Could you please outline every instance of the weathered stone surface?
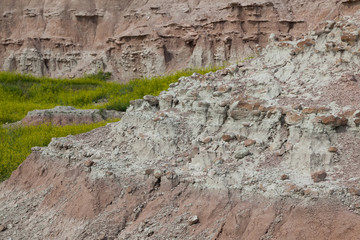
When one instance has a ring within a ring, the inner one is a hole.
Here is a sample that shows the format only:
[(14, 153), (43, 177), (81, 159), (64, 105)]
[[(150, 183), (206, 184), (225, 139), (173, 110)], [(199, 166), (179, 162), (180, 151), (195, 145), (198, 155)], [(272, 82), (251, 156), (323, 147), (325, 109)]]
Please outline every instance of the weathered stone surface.
[(188, 221), (189, 223), (189, 225), (193, 225), (199, 223), (200, 222), (198, 216), (194, 215), (195, 216), (191, 216)]
[(313, 107), (308, 107), (310, 108), (306, 108), (302, 109), (302, 113), (307, 114), (311, 114), (316, 113), (314, 114), (323, 113), (329, 111), (329, 109), (324, 107), (315, 108)]
[(84, 163), (84, 164), (86, 167), (90, 167), (94, 165), (94, 161), (88, 160), (87, 159)]
[(322, 171), (315, 172), (311, 174), (311, 177), (315, 183), (323, 181), (325, 181), (325, 179), (327, 175), (327, 173), (326, 172), (322, 170)]
[(150, 104), (152, 106), (157, 106), (159, 103), (159, 101), (157, 97), (155, 96), (150, 95), (146, 95), (145, 97), (144, 95), (144, 100)]
[(252, 139), (249, 139), (245, 140), (243, 144), (244, 144), (245, 147), (248, 147), (253, 145), (257, 142), (256, 141)]
[(222, 135), (221, 139), (226, 142), (229, 142), (235, 139), (235, 135), (231, 134), (226, 134)]
[[(183, 2), (176, 0), (152, 0), (144, 2), (114, 1), (103, 1), (89, 0), (86, 5), (76, 1), (48, 1), (40, 0), (33, 2), (18, 0), (16, 1), (1, 1), (0, 6), (0, 69), (56, 77), (72, 77), (103, 70), (112, 72), (116, 81), (124, 81), (137, 77), (161, 74), (172, 70), (220, 64), (226, 61), (234, 62), (257, 52), (258, 46), (266, 47), (270, 33), (276, 33), (275, 38), (281, 40), (298, 38), (322, 21), (325, 15), (329, 19), (337, 16), (338, 0), (308, 1), (287, 1), (274, 0), (267, 2), (250, 1), (236, 3), (226, 0), (214, 2), (207, 0)], [(350, 31), (348, 35), (343, 35), (343, 42), (355, 41)], [(349, 8), (341, 8), (344, 13), (349, 12)], [(305, 41), (301, 46), (311, 43)], [(359, 7), (352, 6), (351, 11)]]
[(335, 147), (330, 147), (329, 146), (328, 151), (334, 153), (338, 152), (338, 149)]
[(2, 232), (6, 230), (7, 228), (7, 227), (1, 224), (0, 225), (0, 232)]
[(163, 171), (162, 171), (158, 169), (154, 170), (154, 173), (153, 174), (155, 178), (160, 179), (163, 175)]
[(345, 42), (351, 45), (355, 44), (358, 39), (359, 35), (359, 33), (357, 32), (344, 32), (342, 36), (341, 37), (341, 41)]
[(319, 122), (325, 125), (329, 125), (333, 127), (346, 126), (348, 122), (348, 119), (344, 117), (336, 117), (332, 115), (328, 116), (324, 116), (320, 117), (317, 118)]
[(304, 118), (304, 116), (303, 115), (290, 112), (289, 111), (286, 115), (285, 120), (287, 124), (291, 125), (300, 123)]
[(145, 175), (149, 175), (147, 176), (152, 175), (154, 174), (154, 169), (146, 169), (145, 171)]
[(204, 143), (209, 143), (214, 139), (210, 136), (204, 138), (200, 141)]
[(281, 178), (280, 179), (284, 181), (284, 180), (288, 180), (289, 178), (290, 177), (286, 174), (281, 175)]
[(235, 154), (235, 158), (237, 159), (241, 159), (251, 154), (249, 150), (248, 149), (244, 149), (240, 151)]
[(65, 126), (63, 125), (82, 124), (86, 124), (98, 122), (103, 121), (109, 119), (120, 118), (125, 114), (122, 112), (110, 110), (104, 110), (92, 109), (88, 110), (78, 109), (68, 106), (57, 106), (52, 109), (40, 110), (35, 110), (28, 113), (26, 117), (21, 120), (22, 125), (38, 125), (46, 123), (50, 123), (56, 125)]
[(360, 196), (360, 189), (358, 188), (352, 187), (347, 190), (351, 193), (351, 194), (356, 196)]
[(104, 233), (100, 233), (97, 238), (97, 240), (106, 240), (107, 238), (106, 239), (106, 234)]

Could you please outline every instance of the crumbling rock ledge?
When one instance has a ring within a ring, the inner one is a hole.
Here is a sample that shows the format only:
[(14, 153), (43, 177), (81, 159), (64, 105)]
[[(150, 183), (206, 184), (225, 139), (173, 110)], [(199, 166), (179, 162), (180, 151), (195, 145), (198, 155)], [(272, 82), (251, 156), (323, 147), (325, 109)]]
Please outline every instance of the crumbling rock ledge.
[(49, 123), (60, 126), (76, 124), (87, 124), (94, 123), (111, 119), (121, 118), (124, 114), (123, 112), (111, 110), (87, 109), (77, 109), (73, 107), (69, 106), (57, 106), (52, 109), (36, 110), (28, 112), (27, 116), (21, 120), (21, 124), (27, 126), (37, 125)]
[(285, 41), (270, 37), (269, 44), (258, 57), (246, 63), (236, 64), (218, 72), (181, 78), (158, 96), (149, 96), (133, 101), (121, 121), (80, 135), (54, 139), (46, 148), (33, 148), (33, 152), (8, 180), (0, 185), (0, 223), (3, 227), (0, 237), (18, 239), (28, 238), (53, 239), (235, 239), (340, 239), (356, 239), (360, 232), (359, 148), (359, 98), (360, 87), (358, 80), (360, 59), (358, 38), (348, 38), (349, 34), (359, 32), (360, 16), (355, 14), (351, 17), (342, 17), (325, 23), (316, 30), (302, 39)]

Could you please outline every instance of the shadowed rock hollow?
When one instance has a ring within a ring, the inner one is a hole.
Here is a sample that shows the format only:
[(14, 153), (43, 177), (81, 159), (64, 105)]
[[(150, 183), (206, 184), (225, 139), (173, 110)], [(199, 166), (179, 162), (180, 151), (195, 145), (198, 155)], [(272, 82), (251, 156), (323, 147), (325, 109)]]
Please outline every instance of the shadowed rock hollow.
[(313, 29), (321, 21), (332, 19), (339, 15), (351, 14), (360, 8), (358, 1), (343, 0), (299, 1), (274, 0), (270, 1), (235, 1), (225, 0), (219, 1), (197, 0), (182, 1), (174, 0), (118, 1), (112, 0), (102, 1), (88, 0), (85, 5), (82, 1), (63, 1), (44, 0), (29, 1), (21, 0), (2, 0), (0, 4), (0, 69), (55, 77), (72, 77), (103, 70), (112, 72), (116, 81), (126, 81), (132, 78), (159, 74), (188, 67), (197, 67), (223, 63), (224, 61), (235, 62), (257, 53), (261, 48), (266, 46), (268, 37), (272, 32), (280, 40), (297, 39)]
[[(359, 144), (360, 109), (358, 104), (360, 93), (359, 13), (355, 12), (349, 17), (341, 17), (322, 23), (302, 39), (278, 41), (272, 34), (267, 45), (255, 59), (212, 73), (181, 78), (158, 96), (148, 96), (132, 102), (122, 120), (84, 134), (55, 139), (46, 148), (33, 148), (33, 152), (8, 180), (0, 185), (0, 238), (25, 239), (244, 239), (357, 239), (360, 233)], [(355, 8), (357, 3), (348, 1)]]

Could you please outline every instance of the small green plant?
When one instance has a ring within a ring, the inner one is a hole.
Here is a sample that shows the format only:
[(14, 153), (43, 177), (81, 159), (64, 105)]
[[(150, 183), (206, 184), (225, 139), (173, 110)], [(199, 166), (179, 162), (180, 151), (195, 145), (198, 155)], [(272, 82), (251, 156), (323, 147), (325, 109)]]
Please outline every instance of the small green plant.
[(105, 72), (101, 70), (97, 72), (98, 73), (86, 75), (83, 77), (96, 80), (104, 81), (107, 81), (111, 79), (112, 75), (112, 73), (110, 72)]

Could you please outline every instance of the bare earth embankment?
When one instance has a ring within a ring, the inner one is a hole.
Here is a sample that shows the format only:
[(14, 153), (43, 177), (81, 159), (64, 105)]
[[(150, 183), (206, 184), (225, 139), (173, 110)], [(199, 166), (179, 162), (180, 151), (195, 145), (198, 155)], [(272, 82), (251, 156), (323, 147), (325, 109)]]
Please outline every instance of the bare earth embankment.
[[(271, 35), (268, 45), (259, 56), (247, 63), (233, 65), (226, 69), (203, 75), (196, 74), (182, 78), (159, 96), (148, 96), (132, 102), (122, 120), (81, 135), (55, 139), (46, 148), (34, 148), (32, 154), (13, 174), (11, 178), (0, 185), (0, 237), (4, 239), (240, 239), (357, 239), (360, 233), (359, 142), (360, 107), (358, 103), (360, 87), (359, 16), (355, 10), (350, 17), (339, 17), (332, 21), (324, 22), (301, 40), (279, 41)], [(346, 1), (343, 5), (356, 9), (357, 1)]]

